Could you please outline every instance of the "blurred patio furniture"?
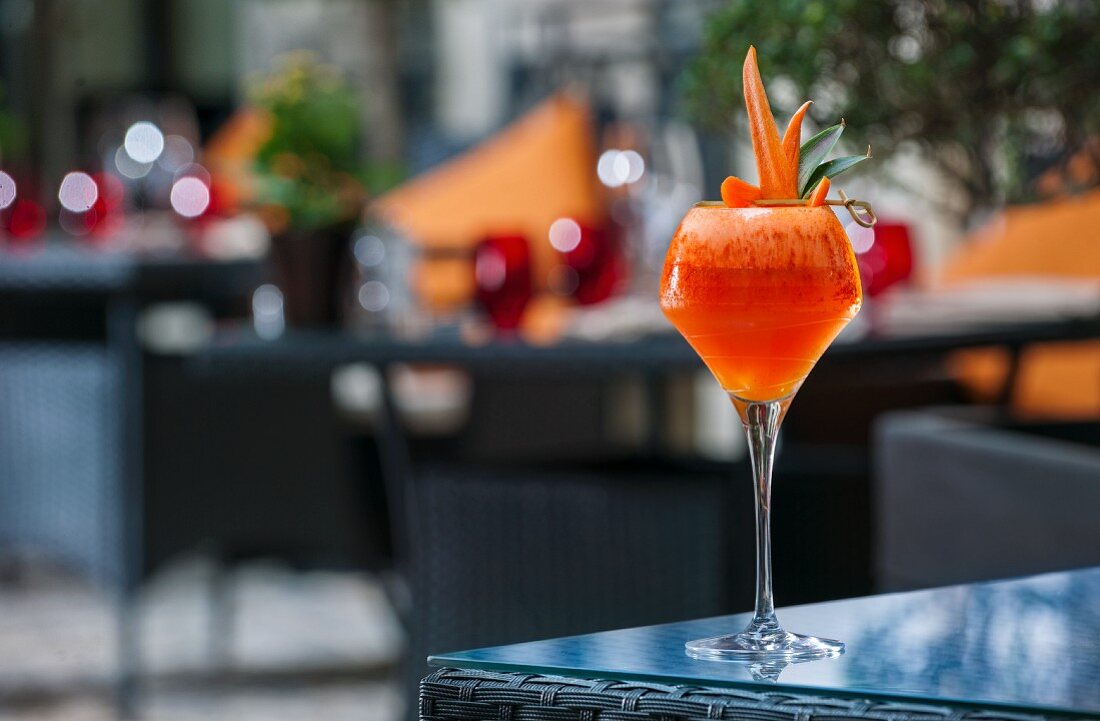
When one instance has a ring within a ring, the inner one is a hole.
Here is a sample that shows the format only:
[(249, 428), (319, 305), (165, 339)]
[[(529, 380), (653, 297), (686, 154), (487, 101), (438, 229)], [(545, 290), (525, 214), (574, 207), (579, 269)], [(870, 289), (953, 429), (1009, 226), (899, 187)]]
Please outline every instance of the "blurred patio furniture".
[(262, 266), (255, 261), (207, 262), (176, 255), (141, 258), (130, 254), (99, 252), (64, 242), (49, 242), (30, 255), (6, 255), (0, 263), (0, 389), (0, 495), (0, 538), (8, 550), (24, 548), (43, 551), (109, 585), (120, 602), (119, 704), (124, 713), (132, 712), (137, 670), (137, 626), (130, 612), (135, 593), (147, 567), (146, 549), (145, 364), (139, 319), (144, 308), (157, 301), (189, 299), (221, 312), (249, 295), (262, 276)]
[[(946, 291), (976, 283), (1033, 286), (1038, 282), (1052, 286), (1059, 281), (1082, 288), (1100, 289), (1100, 191), (1093, 190), (1035, 204), (1008, 208), (977, 229), (946, 263), (940, 283)], [(980, 400), (995, 397), (1006, 378), (1014, 379), (1015, 393), (1012, 403), (1019, 411), (1051, 417), (1097, 418), (1100, 411), (1100, 341), (1069, 346), (1053, 344), (1032, 347), (1019, 364), (994, 350), (961, 354), (952, 361), (955, 372)]]
[(1100, 502), (1100, 421), (1062, 421), (1016, 420), (988, 408), (964, 407), (897, 412), (883, 416), (875, 427), (876, 575), (878, 588), (885, 591), (958, 583), (1100, 564), (1100, 530), (1095, 510)]
[[(207, 441), (223, 428), (247, 423), (250, 412), (266, 413), (262, 377), (295, 380), (294, 407), (315, 420), (328, 404), (328, 378), (334, 367), (360, 361), (381, 370), (383, 413), (377, 431), (390, 512), (374, 529), (393, 523), (399, 567), (420, 596), (429, 598), (440, 570), (417, 565), (437, 549), (451, 550), (444, 523), (422, 538), (412, 532), (441, 498), (478, 510), (500, 485), (512, 511), (556, 484), (577, 489), (608, 482), (626, 498), (658, 485), (650, 480), (618, 484), (623, 472), (570, 469), (503, 471), (474, 466), (413, 467), (406, 430), (394, 403), (389, 371), (400, 364), (445, 364), (465, 369), (490, 380), (506, 374), (590, 380), (634, 373), (649, 379), (649, 449), (661, 455), (661, 385), (667, 376), (698, 371), (698, 359), (678, 336), (632, 332), (599, 340), (563, 339), (559, 344), (537, 346), (518, 341), (471, 345), (444, 331), (417, 342), (384, 335), (360, 336), (341, 331), (292, 331), (273, 341), (231, 325), (214, 333), (213, 345), (183, 358), (158, 357), (152, 365), (139, 344), (137, 318), (152, 301), (188, 297), (222, 311), (237, 307), (263, 276), (255, 262), (207, 263), (165, 258), (137, 262), (132, 257), (47, 247), (30, 261), (0, 263), (0, 319), (11, 363), (5, 363), (5, 443), (21, 443), (26, 420), (56, 410), (59, 418), (86, 417), (93, 410), (104, 423), (64, 425), (73, 432), (66, 455), (52, 454), (37, 436), (0, 460), (13, 465), (4, 477), (40, 480), (5, 485), (5, 540), (41, 543), (74, 564), (118, 582), (124, 600), (156, 558), (187, 548), (196, 533), (210, 535), (216, 529), (202, 520), (214, 505), (228, 513), (230, 555), (272, 543), (270, 529), (238, 524), (230, 511), (244, 496), (216, 486), (215, 475), (189, 488), (181, 458), (191, 463), (235, 462), (232, 452), (211, 450)], [(835, 345), (818, 370), (890, 368), (901, 362), (937, 362), (956, 348), (1002, 345), (1016, 352), (1037, 341), (1096, 338), (1100, 321), (1072, 318), (916, 335), (868, 335)], [(180, 440), (177, 429), (202, 423), (201, 399), (172, 383), (178, 373), (225, 402), (240, 401), (242, 415), (220, 414), (204, 432)], [(682, 604), (721, 604), (725, 590), (716, 586), (693, 599), (653, 596), (653, 606), (617, 604), (618, 614), (687, 613)], [(781, 473), (792, 479), (824, 458), (790, 443), (780, 459)], [(343, 521), (329, 518), (323, 536), (302, 527), (314, 550), (342, 546)], [(414, 640), (430, 648), (435, 611), (414, 601), (407, 617), (427, 634)], [(691, 536), (692, 528), (670, 528), (658, 534), (719, 550), (729, 537)], [(488, 641), (514, 639), (533, 631), (515, 614), (515, 627), (484, 625)], [(453, 596), (474, 608), (486, 603), (485, 585), (456, 585)], [(576, 631), (583, 617), (573, 606), (547, 622), (554, 632)], [(257, 494), (266, 487), (260, 470), (241, 466), (233, 472)], [(331, 450), (335, 425), (314, 424), (315, 440)], [(624, 520), (645, 512), (646, 493), (623, 505)], [(562, 509), (583, 509), (584, 492), (555, 499)], [(577, 565), (595, 574), (601, 559), (577, 551)], [(344, 508), (357, 501), (318, 493), (315, 502)], [(543, 554), (554, 533), (529, 539), (532, 554)], [(618, 598), (615, 579), (598, 575), (608, 599)], [(165, 405), (147, 418), (150, 386)], [(682, 500), (685, 510), (728, 482)], [(869, 541), (844, 540), (851, 559)], [(183, 526), (164, 515), (164, 509), (187, 512)], [(482, 637), (472, 625), (456, 645)], [(267, 454), (282, 474), (289, 469), (275, 452)], [(147, 473), (171, 482), (149, 488)], [(507, 520), (510, 509), (491, 507), (491, 513)], [(862, 508), (855, 496), (844, 501), (849, 509)], [(533, 589), (545, 580), (536, 573), (529, 578)], [(169, 519), (152, 527), (145, 525), (156, 516)], [(655, 478), (651, 470), (636, 473), (640, 479)], [(143, 459), (152, 442), (160, 450)], [(490, 523), (479, 527), (492, 539)], [(135, 667), (122, 676), (132, 682)], [(117, 392), (124, 402), (112, 407)], [(238, 387), (244, 372), (250, 382)], [(276, 451), (291, 441), (276, 441)]]
[(602, 222), (606, 213), (605, 197), (592, 170), (597, 165), (590, 111), (585, 101), (565, 93), (554, 94), (485, 142), (395, 188), (372, 202), (369, 212), (408, 239), (418, 256), (408, 277), (425, 308), (445, 316), (471, 300), (474, 294), (473, 248), (492, 234), (516, 234), (529, 241), (535, 289), (546, 291), (548, 272), (563, 261), (547, 237), (552, 222), (563, 217), (591, 224)]
[(429, 663), (440, 668), (422, 681), (419, 708), (421, 721), (504, 718), (538, 721), (609, 718), (643, 721), (733, 719), (788, 721), (807, 719), (873, 719), (877, 721), (924, 721), (959, 720), (1008, 721), (1095, 717), (1100, 714), (1099, 662), (1093, 641), (1100, 628), (1100, 567), (1076, 571), (783, 608), (777, 612), (786, 627), (846, 641), (847, 651), (839, 657), (803, 663), (723, 663), (694, 660), (684, 653), (684, 641), (727, 633), (744, 627), (751, 613), (438, 654)]
[[(403, 613), (411, 634), (411, 666), (414, 674), (424, 653), (445, 647), (584, 630), (598, 616), (605, 625), (625, 625), (684, 614), (688, 607), (712, 607), (737, 597), (736, 583), (750, 578), (751, 558), (729, 557), (728, 571), (715, 576), (732, 587), (710, 586), (679, 598), (644, 590), (652, 578), (618, 578), (599, 548), (615, 539), (612, 528), (629, 529), (642, 559), (658, 544), (653, 567), (669, 567), (665, 548), (695, 547), (701, 555), (689, 560), (711, 564), (711, 555), (738, 547), (739, 533), (751, 551), (751, 523), (722, 522), (714, 506), (702, 518), (721, 535), (702, 534), (692, 524), (656, 519), (648, 526), (639, 524), (659, 502), (672, 519), (681, 519), (727, 492), (747, 505), (750, 491), (721, 478), (654, 464), (667, 454), (663, 385), (670, 377), (699, 372), (699, 358), (677, 334), (665, 333), (590, 341), (570, 337), (549, 345), (531, 345), (519, 339), (471, 344), (444, 328), (422, 339), (404, 339), (382, 332), (366, 336), (336, 331), (292, 331), (267, 342), (240, 328), (218, 333), (212, 345), (187, 361), (193, 373), (286, 374), (325, 378), (338, 366), (359, 362), (377, 369), (381, 404), (375, 423), (398, 569), (412, 591)], [(872, 515), (865, 428), (879, 411), (928, 403), (930, 384), (909, 392), (889, 388), (914, 368), (938, 368), (946, 355), (960, 348), (1000, 345), (1017, 352), (1038, 340), (1098, 338), (1100, 319), (1071, 318), (919, 334), (869, 335), (834, 344), (814, 372), (833, 378), (802, 422), (804, 434), (793, 433), (779, 451), (776, 502), (790, 505), (789, 524), (776, 526), (778, 562), (795, 571), (777, 581), (781, 592), (789, 583), (792, 595), (811, 589), (823, 599), (870, 590)], [(528, 449), (506, 467), (458, 452), (448, 464), (420, 464), (393, 388), (396, 369), (415, 364), (460, 368), (475, 378), (469, 431), (458, 444), (476, 448), (478, 438), (507, 436)], [(577, 428), (599, 415), (593, 405), (570, 406), (567, 399), (595, 398), (569, 390), (625, 375), (647, 378), (644, 445), (634, 456), (656, 459), (629, 472), (621, 467), (547, 464), (563, 455), (529, 437), (532, 417), (560, 416)], [(552, 582), (568, 566), (570, 578), (587, 578), (585, 597), (578, 593), (525, 615), (522, 598), (555, 598), (563, 591)], [(853, 410), (850, 383), (865, 383), (877, 404), (863, 416)], [(594, 496), (610, 510), (602, 521), (589, 519)], [(831, 418), (815, 444), (804, 442), (822, 418)], [(691, 491), (669, 500), (664, 494), (682, 483)], [(846, 518), (842, 528), (823, 524), (822, 518)], [(561, 404), (544, 404), (547, 394), (563, 396)], [(479, 407), (478, 395), (491, 393)]]
[[(430, 465), (415, 472), (408, 491), (416, 503), (409, 529), (412, 604), (409, 657), (410, 690), (426, 672), (423, 659), (442, 649), (488, 645), (623, 626), (641, 625), (722, 612), (729, 607), (730, 566), (749, 568), (750, 558), (730, 558), (731, 498), (727, 467), (707, 469), (652, 461), (586, 464), (474, 464)], [(750, 513), (747, 504), (736, 513)]]

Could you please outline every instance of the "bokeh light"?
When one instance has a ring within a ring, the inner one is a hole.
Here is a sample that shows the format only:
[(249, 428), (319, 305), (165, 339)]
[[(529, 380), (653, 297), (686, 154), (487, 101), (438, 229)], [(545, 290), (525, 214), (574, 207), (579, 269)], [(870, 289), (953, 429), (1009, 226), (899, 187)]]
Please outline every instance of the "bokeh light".
[(495, 248), (487, 248), (478, 253), (475, 262), (475, 280), (478, 286), (487, 291), (495, 291), (500, 289), (504, 284), (507, 274), (507, 265), (503, 254)]
[(600, 180), (605, 186), (614, 188), (622, 185), (623, 181), (618, 176), (616, 165), (619, 157), (619, 150), (612, 149), (604, 152), (600, 156), (597, 163), (597, 174)]
[(78, 213), (63, 209), (59, 212), (58, 221), (59, 227), (65, 232), (71, 235), (79, 237), (87, 235), (92, 231), (95, 226), (98, 219), (98, 215), (93, 207), (87, 211)]
[(386, 308), (389, 302), (390, 294), (386, 285), (374, 279), (363, 284), (360, 288), (358, 294), (358, 299), (361, 306), (369, 312), (379, 312)]
[(212, 185), (212, 177), (209, 171), (203, 165), (193, 162), (184, 165), (177, 169), (174, 175), (174, 180), (178, 180), (184, 177), (194, 177), (199, 179), (209, 187)]
[(847, 224), (845, 228), (854, 251), (857, 255), (868, 252), (874, 244), (875, 240), (875, 234), (873, 229), (864, 227), (853, 221)]
[(153, 167), (153, 163), (140, 163), (136, 161), (131, 157), (123, 146), (119, 146), (114, 156), (115, 167), (119, 174), (128, 179), (135, 180), (145, 177)]
[(384, 242), (378, 237), (373, 235), (365, 235), (358, 238), (353, 245), (353, 253), (357, 261), (364, 267), (375, 267), (380, 265), (384, 260), (386, 251)]
[(14, 239), (25, 240), (31, 240), (38, 237), (44, 232), (46, 225), (46, 214), (44, 209), (32, 200), (21, 198), (13, 204), (8, 222), (8, 231)]
[(625, 162), (626, 166), (624, 177), (624, 183), (631, 184), (638, 182), (644, 174), (645, 170), (645, 162), (641, 155), (636, 151), (632, 150), (623, 150), (616, 161), (616, 168), (621, 162)]
[(567, 253), (576, 249), (580, 243), (582, 234), (580, 226), (576, 221), (570, 218), (559, 218), (551, 224), (548, 235), (551, 246), (560, 252)]
[(13, 203), (17, 194), (17, 187), (13, 178), (6, 172), (0, 170), (0, 210), (5, 209)]
[(165, 137), (159, 128), (151, 122), (141, 121), (130, 126), (125, 135), (123, 146), (130, 157), (136, 162), (142, 164), (149, 164), (154, 162), (159, 158), (165, 147)]
[(90, 209), (95, 203), (98, 198), (99, 192), (98, 187), (93, 178), (85, 172), (74, 171), (67, 174), (63, 179), (59, 187), (58, 198), (63, 208), (74, 213), (81, 213)]
[(635, 183), (641, 179), (645, 172), (645, 161), (637, 151), (631, 150), (610, 149), (601, 154), (597, 163), (597, 174), (600, 180), (605, 186), (613, 188)]
[(211, 197), (209, 187), (202, 179), (192, 176), (184, 176), (175, 181), (170, 192), (170, 203), (174, 211), (185, 218), (197, 218), (205, 212), (210, 204)]
[(267, 339), (273, 339), (279, 337), (285, 329), (284, 306), (284, 296), (280, 289), (272, 284), (265, 284), (258, 287), (254, 292), (252, 298), (253, 322), (255, 331), (260, 338)]
[(163, 150), (156, 162), (162, 169), (173, 173), (194, 161), (195, 153), (193, 146), (186, 138), (178, 135), (169, 135), (164, 138)]
[(571, 296), (578, 288), (580, 281), (579, 273), (573, 268), (567, 265), (557, 265), (552, 268), (548, 275), (548, 282), (549, 286), (554, 293), (561, 296)]

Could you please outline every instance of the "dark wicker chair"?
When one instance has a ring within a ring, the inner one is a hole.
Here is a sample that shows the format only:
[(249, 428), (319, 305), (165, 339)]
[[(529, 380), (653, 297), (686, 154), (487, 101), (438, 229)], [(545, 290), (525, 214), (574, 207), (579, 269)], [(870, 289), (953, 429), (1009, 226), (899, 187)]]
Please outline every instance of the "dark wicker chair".
[(106, 348), (89, 343), (65, 343), (57, 340), (19, 343), (0, 343), (0, 554), (44, 556), (104, 581), (117, 579), (121, 573), (119, 517), (119, 500), (122, 492), (118, 478), (121, 439), (114, 406), (121, 370)]
[(428, 670), (423, 659), (435, 653), (717, 614), (728, 611), (726, 580), (732, 571), (728, 545), (728, 480), (725, 474), (699, 473), (651, 463), (577, 468), (541, 468), (462, 464), (429, 466), (418, 471), (410, 488), (415, 507), (409, 532), (414, 602), (410, 622), (409, 696)]

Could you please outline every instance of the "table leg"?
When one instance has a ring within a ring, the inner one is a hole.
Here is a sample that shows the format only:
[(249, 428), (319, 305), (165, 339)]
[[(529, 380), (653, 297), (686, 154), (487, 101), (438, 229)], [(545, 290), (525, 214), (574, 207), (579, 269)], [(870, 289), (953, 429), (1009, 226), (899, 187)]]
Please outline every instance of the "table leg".
[(395, 567), (402, 571), (407, 570), (411, 558), (409, 554), (410, 512), (413, 506), (411, 497), (412, 489), (411, 477), (412, 465), (408, 442), (393, 391), (388, 363), (376, 366), (379, 375), (382, 406), (381, 420), (378, 429), (379, 453), (388, 505)]
[(117, 541), (120, 560), (117, 600), (118, 618), (116, 698), (116, 710), (119, 718), (136, 718), (139, 699), (140, 643), (138, 608), (138, 594), (144, 570), (144, 529), (143, 525), (144, 495), (143, 453), (144, 389), (142, 348), (137, 332), (139, 304), (135, 298), (124, 297), (111, 300), (107, 309), (107, 345), (115, 355), (120, 374), (119, 378), (120, 484), (116, 498), (121, 501)]
[(211, 559), (211, 565), (207, 582), (207, 602), (208, 622), (207, 626), (208, 644), (207, 650), (211, 673), (215, 675), (233, 670), (233, 648), (236, 635), (236, 602), (233, 572), (226, 561), (219, 557)]
[(1014, 398), (1016, 386), (1018, 381), (1023, 350), (1021, 346), (1013, 344), (1006, 348), (1009, 355), (1009, 361), (1002, 387), (997, 399), (996, 403), (1001, 412), (1006, 414), (1011, 411), (1011, 404)]

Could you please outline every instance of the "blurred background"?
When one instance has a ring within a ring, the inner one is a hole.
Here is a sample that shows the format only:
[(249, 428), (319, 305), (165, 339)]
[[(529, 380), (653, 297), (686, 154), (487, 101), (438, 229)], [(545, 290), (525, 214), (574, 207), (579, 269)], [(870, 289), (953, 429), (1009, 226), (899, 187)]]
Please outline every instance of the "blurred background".
[(729, 401), (660, 314), (656, 293), (665, 249), (683, 213), (732, 174), (755, 179), (741, 102), (740, 65), (753, 42), (780, 123), (810, 97), (810, 132), (846, 120), (844, 147), (875, 158), (834, 185), (873, 203), (881, 222), (869, 231), (839, 212), (858, 256), (866, 297), (863, 311), (821, 361), (787, 417), (776, 467), (775, 580), (780, 606), (1100, 563), (1095, 507), (1100, 460), (1100, 4), (1094, 0), (826, 1), (676, 0), (0, 0), (0, 717), (7, 719), (411, 718), (428, 653), (749, 610), (753, 585), (752, 500), (744, 444)]

